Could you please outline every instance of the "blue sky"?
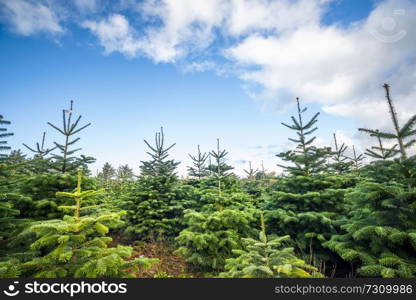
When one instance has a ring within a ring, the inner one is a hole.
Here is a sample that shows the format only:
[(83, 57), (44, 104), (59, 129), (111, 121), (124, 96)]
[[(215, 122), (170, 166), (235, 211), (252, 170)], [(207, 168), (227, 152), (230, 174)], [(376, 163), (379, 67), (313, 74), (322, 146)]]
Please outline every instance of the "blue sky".
[[(393, 90), (400, 98), (398, 105), (403, 117), (412, 112), (412, 98), (416, 93), (410, 86), (415, 77), (414, 14), (416, 4), (412, 1), (330, 1), (326, 0), (288, 1), (245, 0), (241, 1), (132, 1), (77, 0), (71, 7), (64, 1), (0, 0), (0, 113), (13, 123), (10, 129), (16, 134), (8, 142), (14, 148), (22, 148), (21, 143), (33, 144), (40, 139), (43, 131), (47, 131), (47, 143), (60, 139), (46, 123), (61, 123), (61, 109), (68, 107), (70, 98), (75, 100), (75, 112), (83, 115), (84, 122), (91, 122), (92, 126), (82, 132), (80, 144), (84, 154), (97, 157), (94, 171), (107, 161), (116, 166), (127, 163), (137, 171), (140, 161), (146, 159), (144, 139), (151, 139), (161, 125), (165, 128), (167, 141), (177, 143), (172, 152), (172, 157), (182, 162), (179, 172), (184, 175), (189, 161), (186, 153), (195, 152), (198, 143), (205, 152), (214, 149), (217, 137), (230, 154), (230, 161), (239, 175), (250, 160), (257, 168), (263, 159), (268, 169), (278, 171), (274, 154), (292, 147), (286, 139), (293, 134), (281, 126), (294, 112), (294, 97), (299, 95), (312, 112), (321, 111), (318, 144), (330, 145), (332, 133), (336, 131), (345, 143), (364, 149), (370, 141), (356, 133), (359, 126), (387, 127), (381, 84), (386, 80), (393, 83)], [(385, 40), (404, 30), (406, 35), (393, 42)], [(386, 21), (393, 14), (395, 28), (388, 27)], [(396, 14), (395, 10), (405, 10), (405, 15)]]

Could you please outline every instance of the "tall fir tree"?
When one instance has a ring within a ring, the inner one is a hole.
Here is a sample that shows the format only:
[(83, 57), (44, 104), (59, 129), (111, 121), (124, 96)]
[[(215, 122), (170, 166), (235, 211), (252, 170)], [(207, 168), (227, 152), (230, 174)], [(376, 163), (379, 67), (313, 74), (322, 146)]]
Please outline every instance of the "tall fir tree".
[(79, 157), (74, 156), (75, 153), (81, 150), (81, 148), (69, 149), (76, 143), (80, 140), (80, 136), (71, 140), (75, 135), (91, 125), (91, 122), (83, 126), (79, 125), (79, 123), (82, 117), (81, 114), (74, 122), (72, 118), (73, 116), (73, 100), (70, 100), (70, 109), (62, 109), (62, 129), (52, 123), (48, 122), (49, 125), (57, 131), (64, 136), (65, 139), (63, 143), (54, 142), (56, 148), (60, 150), (60, 154), (52, 154), (53, 162), (51, 167), (56, 170), (62, 173), (71, 172), (75, 171), (81, 167), (86, 169), (88, 163), (92, 163), (96, 160), (94, 158), (82, 155)]
[[(9, 146), (7, 146), (7, 140), (4, 139), (8, 137), (15, 135), (13, 133), (9, 132), (7, 132), (7, 128), (3, 126), (12, 124), (11, 123), (11, 122), (4, 119), (3, 115), (0, 114), (0, 152), (2, 152), (10, 150), (12, 148)], [(7, 157), (7, 155), (3, 153), (0, 153), (0, 159)]]
[[(281, 166), (290, 172), (287, 176), (283, 176), (279, 178), (263, 207), (267, 212), (266, 216), (269, 230), (271, 234), (292, 236), (291, 245), (307, 263), (319, 268), (324, 274), (335, 267), (331, 262), (336, 261), (335, 255), (322, 244), (338, 231), (336, 223), (338, 216), (345, 213), (344, 196), (355, 185), (358, 180), (357, 176), (342, 174), (330, 174), (327, 160), (332, 152), (331, 148), (317, 148), (312, 145), (316, 137), (307, 137), (317, 130), (316, 124), (318, 120), (319, 113), (315, 114), (308, 122), (304, 122), (302, 117), (307, 108), (302, 108), (297, 98), (297, 104), (298, 118), (292, 117), (293, 125), (283, 124), (289, 128), (295, 130), (299, 138), (290, 140), (297, 143), (296, 150), (277, 155), (295, 166)], [(340, 150), (337, 144), (336, 149)]]
[(392, 100), (390, 92), (390, 88), (388, 84), (383, 84), (386, 94), (386, 99), (388, 104), (390, 116), (393, 124), (394, 129), (394, 133), (383, 132), (376, 130), (361, 128), (359, 130), (370, 134), (374, 136), (390, 140), (396, 140), (396, 145), (397, 149), (392, 148), (388, 150), (395, 154), (400, 154), (402, 159), (407, 159), (408, 155), (407, 150), (411, 147), (416, 143), (416, 139), (414, 137), (416, 134), (416, 129), (414, 128), (416, 124), (416, 114), (411, 117), (403, 126), (400, 126), (396, 109)]
[(183, 209), (178, 202), (177, 196), (175, 189), (178, 180), (176, 174), (176, 168), (179, 163), (174, 160), (168, 159), (169, 151), (175, 144), (165, 148), (163, 127), (161, 131), (156, 133), (155, 138), (155, 145), (153, 146), (145, 140), (146, 145), (150, 148), (150, 152), (146, 152), (152, 158), (148, 161), (142, 161), (141, 170), (142, 171), (138, 181), (128, 186), (120, 203), (121, 207), (127, 211), (127, 226), (125, 230), (126, 235), (133, 239), (139, 238), (149, 240), (158, 240), (173, 236), (180, 230), (179, 226), (181, 213)]
[(296, 98), (297, 104), (297, 109), (298, 115), (296, 119), (294, 116), (291, 117), (293, 124), (289, 125), (285, 123), (281, 123), (286, 127), (295, 131), (298, 137), (297, 139), (289, 138), (289, 140), (297, 144), (296, 149), (275, 155), (285, 161), (292, 163), (292, 166), (278, 165), (288, 171), (292, 174), (309, 176), (323, 171), (327, 168), (326, 163), (328, 157), (331, 152), (329, 148), (320, 148), (313, 146), (313, 142), (316, 140), (316, 136), (309, 138), (309, 136), (319, 128), (314, 127), (318, 120), (319, 112), (314, 115), (309, 121), (304, 122), (303, 115), (307, 110), (307, 107), (302, 108), (300, 104), (299, 98)]

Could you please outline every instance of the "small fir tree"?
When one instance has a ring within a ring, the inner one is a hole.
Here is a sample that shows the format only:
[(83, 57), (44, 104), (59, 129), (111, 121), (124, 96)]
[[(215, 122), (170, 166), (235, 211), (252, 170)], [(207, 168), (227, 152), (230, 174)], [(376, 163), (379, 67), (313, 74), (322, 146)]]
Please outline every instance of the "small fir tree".
[(355, 170), (356, 170), (360, 169), (363, 165), (363, 162), (365, 158), (364, 154), (360, 154), (358, 155), (356, 151), (355, 145), (353, 145), (352, 150), (353, 150), (352, 152), (353, 156), (349, 158), (351, 161)]
[(337, 253), (345, 260), (351, 262), (351, 274), (367, 277), (416, 277), (416, 225), (415, 214), (416, 192), (414, 188), (410, 191), (406, 190), (406, 185), (391, 182), (385, 183), (364, 182), (346, 196), (351, 206), (348, 216), (342, 217), (339, 221), (344, 232), (332, 236), (331, 240), (325, 243), (327, 247)]
[(78, 174), (77, 190), (73, 193), (64, 192), (56, 193), (60, 196), (67, 197), (74, 200), (74, 204), (69, 206), (62, 206), (61, 209), (68, 211), (73, 211), (73, 216), (67, 215), (61, 220), (53, 220), (41, 222), (30, 227), (30, 231), (36, 234), (37, 240), (30, 245), (31, 249), (38, 251), (39, 256), (21, 265), (22, 273), (26, 276), (54, 278), (59, 277), (85, 278), (108, 277), (133, 277), (138, 267), (146, 268), (157, 262), (157, 259), (139, 258), (128, 260), (132, 253), (132, 248), (119, 245), (114, 248), (108, 246), (112, 239), (106, 235), (111, 227), (119, 223), (122, 212), (101, 215), (83, 214), (94, 208), (90, 206), (82, 206), (83, 202), (88, 198), (100, 195), (103, 192), (90, 190), (82, 191), (81, 186), (82, 177), (81, 170)]
[(44, 157), (57, 148), (57, 146), (54, 147), (49, 149), (50, 148), (45, 148), (45, 146), (46, 132), (43, 132), (42, 140), (41, 143), (37, 142), (35, 148), (30, 147), (24, 143), (23, 144), (27, 149), (34, 153), (36, 157)]
[(147, 140), (143, 140), (150, 149), (150, 152), (146, 152), (152, 159), (148, 161), (142, 161), (140, 168), (142, 172), (142, 176), (151, 176), (155, 177), (160, 176), (175, 176), (175, 171), (179, 163), (173, 160), (168, 159), (169, 154), (169, 150), (173, 148), (176, 143), (173, 144), (165, 148), (164, 141), (164, 136), (163, 127), (161, 127), (161, 131), (155, 134), (155, 144), (153, 147)]
[(226, 259), (232, 257), (232, 249), (242, 249), (242, 238), (250, 236), (254, 233), (251, 224), (254, 220), (253, 213), (248, 210), (244, 211), (228, 208), (224, 208), (220, 210), (208, 212), (198, 212), (191, 210), (186, 210), (184, 219), (187, 226), (184, 230), (180, 232), (179, 236), (175, 239), (179, 246), (175, 253), (180, 255), (195, 268), (204, 271), (215, 272), (223, 270)]
[(322, 277), (322, 274), (318, 273), (316, 268), (307, 264), (302, 260), (296, 257), (293, 249), (284, 245), (290, 240), (290, 236), (276, 237), (271, 239), (267, 237), (263, 214), (261, 214), (261, 229), (259, 235), (259, 239), (247, 238), (243, 239), (244, 248), (233, 250), (233, 253), (237, 255), (237, 258), (230, 258), (226, 260), (225, 268), (227, 272), (221, 273), (219, 277), (250, 278), (297, 278)]
[(296, 119), (294, 116), (291, 117), (293, 124), (289, 125), (285, 123), (281, 123), (286, 127), (295, 131), (298, 137), (297, 139), (289, 138), (289, 140), (297, 144), (296, 149), (275, 155), (285, 161), (291, 162), (294, 166), (277, 165), (288, 171), (292, 174), (309, 176), (313, 174), (320, 173), (326, 169), (326, 161), (328, 156), (331, 152), (329, 148), (318, 148), (312, 145), (316, 138), (316, 137), (309, 138), (310, 135), (315, 132), (318, 128), (314, 127), (318, 120), (319, 112), (314, 115), (308, 122), (304, 122), (303, 118), (303, 114), (307, 111), (306, 107), (302, 108), (300, 104), (299, 98), (296, 98), (297, 104), (297, 109), (298, 115)]
[(119, 166), (116, 172), (116, 180), (117, 186), (119, 193), (123, 193), (125, 188), (127, 184), (128, 184), (134, 181), (135, 176), (133, 172), (133, 169), (131, 168), (126, 164), (127, 165), (123, 165)]
[(196, 156), (189, 154), (188, 154), (192, 161), (193, 166), (188, 167), (188, 172), (189, 176), (194, 177), (198, 179), (201, 179), (209, 175), (206, 164), (209, 154), (210, 153), (203, 152), (205, 153), (201, 153), (199, 144), (197, 147), (198, 148), (198, 152)]
[[(7, 132), (7, 128), (3, 126), (12, 124), (11, 123), (11, 122), (3, 119), (5, 118), (0, 113), (0, 152), (7, 151), (11, 149), (11, 147), (9, 146), (7, 146), (7, 140), (4, 139), (8, 137), (15, 135), (13, 133)], [(0, 153), (0, 159), (7, 157), (7, 155), (2, 153)]]
[(37, 142), (34, 148), (31, 147), (24, 143), (23, 142), (23, 146), (27, 148), (30, 151), (34, 153), (34, 154), (33, 158), (29, 161), (28, 166), (28, 168), (32, 174), (38, 174), (50, 171), (51, 167), (51, 158), (46, 156), (57, 148), (56, 146), (52, 148), (45, 148), (46, 132), (43, 132), (43, 134), (41, 142)]
[(12, 204), (9, 200), (10, 195), (6, 194), (0, 193), (0, 243), (1, 247), (0, 254), (5, 247), (4, 242), (8, 240), (16, 227), (16, 217), (20, 214), (19, 210), (15, 209)]
[(100, 183), (100, 185), (108, 191), (110, 190), (116, 175), (116, 171), (114, 168), (110, 163), (106, 162), (103, 166), (102, 170), (97, 174), (97, 177)]
[(340, 146), (339, 144), (335, 132), (333, 135), (335, 149), (332, 154), (333, 163), (330, 166), (331, 169), (337, 173), (340, 174), (347, 172), (351, 169), (353, 163), (352, 163), (346, 155), (346, 152), (348, 148), (343, 142)]
[(210, 152), (210, 156), (214, 159), (215, 163), (214, 164), (210, 164), (208, 168), (211, 172), (212, 176), (217, 180), (218, 193), (221, 194), (221, 184), (223, 180), (227, 178), (230, 174), (228, 172), (234, 168), (225, 163), (225, 161), (228, 154), (229, 153), (225, 150), (221, 150), (220, 147), (220, 143), (218, 138), (217, 141), (217, 149)]
[(127, 165), (123, 165), (119, 166), (116, 172), (116, 176), (117, 180), (124, 183), (124, 182), (131, 181), (135, 178), (134, 177), (133, 169), (131, 168), (126, 164)]
[(246, 169), (243, 170), (247, 175), (249, 180), (255, 180), (256, 178), (256, 176), (259, 171), (258, 169), (253, 169), (252, 166), (251, 161), (249, 161), (249, 167), (246, 171)]
[(372, 146), (371, 149), (366, 149), (366, 150), (365, 154), (370, 157), (376, 159), (386, 160), (393, 157), (397, 155), (397, 144), (396, 144), (391, 148), (385, 148), (383, 145), (379, 130), (375, 130), (375, 132), (370, 134), (370, 136), (375, 137), (377, 137), (378, 142), (378, 146)]

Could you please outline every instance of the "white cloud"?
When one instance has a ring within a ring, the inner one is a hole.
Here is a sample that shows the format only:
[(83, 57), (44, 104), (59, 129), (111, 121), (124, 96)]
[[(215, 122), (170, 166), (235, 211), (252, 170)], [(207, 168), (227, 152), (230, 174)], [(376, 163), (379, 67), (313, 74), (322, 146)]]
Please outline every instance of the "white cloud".
[(74, 0), (74, 2), (78, 9), (82, 12), (89, 12), (94, 11), (96, 10), (98, 5), (97, 0)]
[(83, 21), (82, 26), (92, 31), (98, 38), (105, 50), (105, 54), (109, 54), (116, 51), (120, 52), (129, 57), (134, 57), (139, 49), (140, 47), (140, 42), (135, 39), (135, 31), (129, 24), (128, 20), (123, 16), (119, 14), (114, 14), (105, 19), (98, 21)]
[(213, 41), (215, 37), (213, 33), (214, 27), (221, 24), (226, 6), (226, 2), (219, 0), (166, 0), (162, 1), (152, 0), (148, 0), (139, 6), (139, 11), (143, 17), (151, 21), (154, 20), (159, 21), (163, 24), (155, 26), (150, 26), (145, 30), (146, 34), (144, 40), (142, 51), (156, 62), (174, 62), (179, 58), (187, 54), (191, 51), (201, 50), (209, 46)]
[(226, 29), (227, 33), (233, 36), (238, 36), (256, 31), (268, 30), (269, 31), (281, 32), (319, 23), (320, 15), (324, 12), (325, 4), (330, 1), (310, 0), (291, 1), (287, 0), (280, 1), (258, 0), (231, 0), (229, 4), (228, 16), (224, 17), (226, 24)]
[(59, 23), (59, 18), (53, 10), (48, 4), (48, 2), (41, 1), (21, 0), (0, 0), (0, 7), (2, 10), (2, 14), (12, 27), (15, 32), (27, 36), (41, 32), (45, 32), (53, 34), (59, 34), (64, 32), (64, 30)]
[[(389, 0), (379, 5), (365, 21), (344, 28), (311, 23), (290, 31), (268, 35), (253, 33), (239, 43), (226, 49), (226, 56), (240, 66), (239, 78), (251, 83), (255, 83), (262, 87), (261, 96), (266, 97), (283, 105), (289, 99), (299, 96), (307, 101), (321, 103), (325, 112), (357, 118), (368, 125), (387, 126), (389, 119), (384, 117), (386, 110), (381, 84), (387, 80), (395, 87), (396, 97), (399, 110), (411, 112), (411, 101), (405, 99), (415, 99), (415, 89), (409, 90), (410, 82), (408, 77), (416, 78), (413, 63), (416, 58), (415, 20), (416, 5), (406, 0)], [(399, 87), (404, 79), (408, 85)], [(279, 97), (282, 90), (285, 97)], [(400, 14), (395, 14), (399, 8)]]

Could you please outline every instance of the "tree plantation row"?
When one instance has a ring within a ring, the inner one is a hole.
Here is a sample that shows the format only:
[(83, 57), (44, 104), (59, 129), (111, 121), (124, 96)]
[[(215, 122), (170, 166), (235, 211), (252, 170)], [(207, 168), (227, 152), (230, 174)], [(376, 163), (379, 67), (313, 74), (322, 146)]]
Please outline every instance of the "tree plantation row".
[[(394, 131), (359, 128), (374, 139), (374, 145), (361, 154), (353, 147), (351, 156), (347, 155), (348, 146), (339, 142), (334, 134), (334, 148), (315, 146), (319, 113), (309, 116), (306, 108), (297, 98), (297, 114), (282, 126), (293, 130), (292, 150), (277, 154), (285, 171), (281, 175), (253, 169), (250, 162), (245, 179), (235, 175), (231, 166), (227, 164), (228, 153), (217, 139), (217, 148), (207, 153), (200, 150), (190, 156), (192, 162), (186, 178), (179, 178), (176, 173), (178, 162), (168, 155), (174, 144), (166, 145), (163, 129), (156, 133), (154, 142), (145, 141), (150, 159), (140, 162), (140, 176), (135, 176), (128, 165), (115, 169), (107, 162), (95, 178), (87, 167), (96, 159), (80, 154), (80, 133), (91, 125), (82, 123), (81, 116), (76, 116), (72, 100), (69, 109), (62, 110), (62, 125), (47, 123), (62, 136), (62, 140), (45, 146), (45, 132), (41, 141), (32, 146), (23, 144), (33, 155), (28, 156), (7, 146), (9, 121), (0, 115), (0, 271), (0, 277), (64, 277), (68, 278), (123, 277), (244, 277), (259, 278), (306, 277), (416, 277), (416, 156), (412, 155), (416, 141), (416, 115), (401, 124), (396, 112), (389, 86), (385, 84), (386, 101)], [(370, 157), (370, 163), (364, 164), (365, 157)]]

